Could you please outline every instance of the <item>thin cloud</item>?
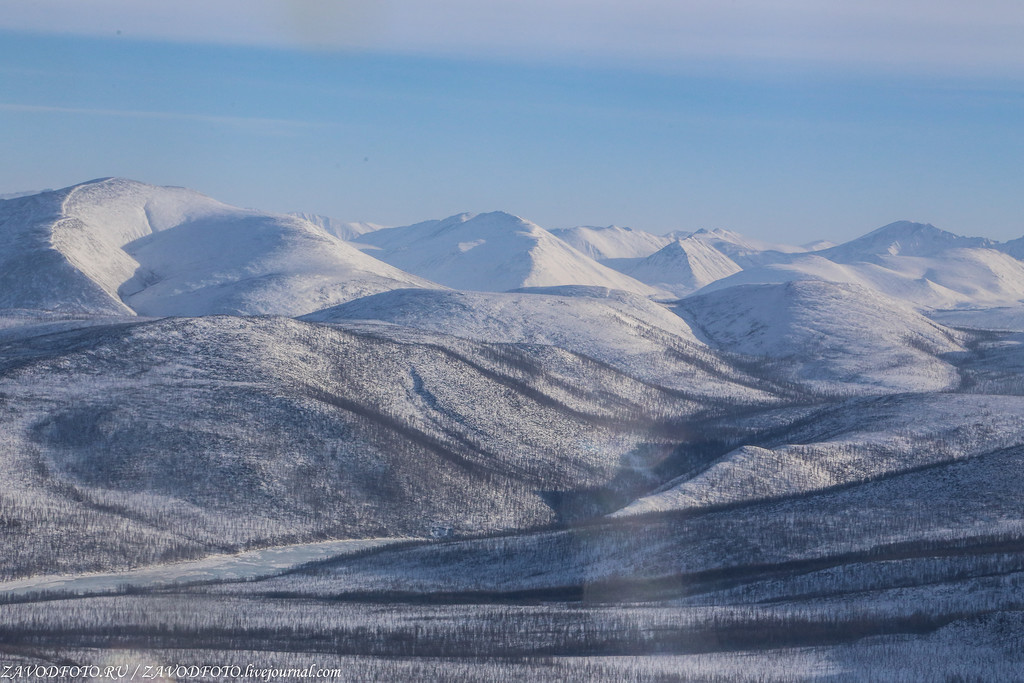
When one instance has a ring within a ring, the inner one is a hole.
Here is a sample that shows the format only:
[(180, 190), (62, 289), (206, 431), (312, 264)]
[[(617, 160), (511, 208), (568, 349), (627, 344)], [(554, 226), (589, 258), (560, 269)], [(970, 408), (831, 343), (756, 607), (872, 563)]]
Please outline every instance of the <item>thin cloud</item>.
[(835, 3), (812, 0), (639, 0), (630, 4), (615, 0), (333, 0), (178, 0), (174, 2), (125, 0), (6, 0), (0, 27), (10, 30), (116, 36), (118, 31), (126, 38), (255, 45), (304, 49), (369, 50), (482, 58), (494, 57), (532, 61), (569, 60), (628, 62), (674, 66), (706, 59), (803, 63), (918, 71), (972, 70), (1024, 73), (1024, 4), (1016, 0), (979, 0), (970, 4), (955, 0), (869, 0)]
[(27, 113), (48, 113), (148, 119), (175, 120), (208, 123), (237, 127), (260, 127), (286, 129), (294, 129), (314, 127), (320, 124), (296, 120), (255, 117), (241, 117), (175, 112), (74, 107), (12, 103), (0, 102), (0, 111)]

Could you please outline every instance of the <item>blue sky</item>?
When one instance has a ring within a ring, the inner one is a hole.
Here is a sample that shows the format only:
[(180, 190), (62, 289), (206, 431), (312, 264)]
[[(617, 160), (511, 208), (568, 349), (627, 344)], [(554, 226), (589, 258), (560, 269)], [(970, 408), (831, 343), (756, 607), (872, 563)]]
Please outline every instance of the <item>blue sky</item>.
[(642, 2), (632, 4), (576, 0), (467, 2), (222, 0), (139, 3), (124, 0), (8, 0), (0, 30), (0, 193), (62, 186), (109, 174), (195, 188), (229, 203), (272, 210), (301, 210), (395, 225), (467, 211), (507, 210), (549, 227), (614, 223), (654, 231), (723, 227), (759, 237), (791, 242), (849, 239), (895, 219), (921, 220), (963, 234), (1009, 239), (1024, 235), (1024, 11), (1017, 4), (992, 0), (961, 11), (956, 3), (860, 2), (820, 9), (808, 1)]

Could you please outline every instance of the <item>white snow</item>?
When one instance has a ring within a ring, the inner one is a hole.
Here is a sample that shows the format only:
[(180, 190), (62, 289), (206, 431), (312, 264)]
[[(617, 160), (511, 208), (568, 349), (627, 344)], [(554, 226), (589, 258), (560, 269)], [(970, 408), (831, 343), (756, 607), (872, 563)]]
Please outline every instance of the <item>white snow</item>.
[[(591, 287), (530, 288), (508, 293), (426, 290), (397, 290), (365, 298), (305, 316), (304, 321), (337, 322), (348, 320), (377, 320), (484, 342), (550, 345), (597, 359), (644, 381), (700, 393), (751, 397), (761, 393), (748, 387), (733, 386), (727, 381), (730, 371), (695, 336), (684, 320), (652, 300), (625, 292)], [(721, 374), (708, 372), (708, 366), (719, 366)]]
[(1024, 332), (1024, 305), (998, 307), (942, 310), (936, 310), (926, 313), (929, 318), (947, 326), (960, 327), (968, 329), (991, 330), (1013, 332)]
[(344, 241), (351, 241), (361, 235), (387, 227), (379, 224), (367, 222), (348, 222), (317, 214), (298, 212), (294, 212), (289, 215), (299, 218), (320, 227), (328, 233)]
[(952, 248), (929, 256), (913, 256), (902, 253), (871, 256), (871, 260), (839, 263), (824, 257), (829, 251), (794, 255), (785, 261), (747, 269), (710, 284), (705, 291), (718, 290), (744, 284), (761, 284), (813, 280), (859, 285), (911, 304), (920, 309), (1003, 306), (1015, 303), (1024, 297), (1024, 263), (992, 248)]
[(406, 271), (453, 288), (480, 291), (505, 291), (521, 287), (571, 285), (584, 285), (613, 288), (643, 295), (659, 294), (656, 289), (602, 265), (535, 224), (503, 211), (483, 214), (460, 214), (443, 220), (426, 222), (404, 227), (378, 230), (359, 237), (357, 241), (380, 248), (373, 254), (378, 258)]
[(703, 240), (690, 237), (673, 241), (657, 252), (623, 269), (626, 273), (639, 280), (655, 287), (669, 291), (678, 296), (685, 295), (741, 270), (736, 263)]
[(642, 258), (649, 256), (676, 239), (667, 235), (658, 235), (626, 227), (612, 225), (605, 227), (581, 226), (567, 229), (555, 229), (550, 232), (579, 251), (596, 260)]
[(144, 315), (205, 315), (219, 313), (298, 315), (364, 295), (398, 287), (425, 286), (432, 284), (382, 263), (301, 218), (234, 208), (184, 188), (161, 188), (121, 179), (102, 179), (57, 192), (5, 202), (0, 207), (0, 236), (0, 259), (12, 264), (4, 279), (2, 303), (11, 307), (50, 308), (50, 300), (73, 299), (66, 308), (96, 312), (133, 312)]
[(770, 242), (748, 237), (732, 231), (719, 228), (712, 230), (701, 229), (689, 236), (693, 240), (701, 241), (725, 255), (744, 268), (752, 266), (775, 261), (787, 254), (805, 252), (805, 248), (797, 246)]
[(927, 224), (904, 221), (898, 221), (879, 228), (861, 237), (840, 245), (824, 250), (819, 254), (836, 262), (845, 263), (853, 263), (863, 261), (871, 261), (873, 257), (902, 255), (923, 257), (940, 255), (951, 249), (964, 248), (987, 248), (994, 245), (993, 241), (983, 238), (962, 237)]
[(785, 284), (733, 287), (682, 300), (678, 309), (697, 334), (713, 347), (750, 356), (765, 356), (787, 361), (792, 378), (818, 387), (873, 392), (906, 391), (938, 391), (955, 386), (959, 379), (955, 369), (939, 355), (963, 350), (955, 334), (922, 316), (907, 305), (867, 288), (854, 285), (799, 281)]

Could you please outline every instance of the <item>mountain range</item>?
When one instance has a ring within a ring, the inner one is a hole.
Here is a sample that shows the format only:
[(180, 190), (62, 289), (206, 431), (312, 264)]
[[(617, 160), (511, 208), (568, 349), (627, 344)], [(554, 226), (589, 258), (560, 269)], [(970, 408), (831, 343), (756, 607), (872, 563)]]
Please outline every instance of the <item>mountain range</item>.
[(399, 228), (387, 228), (371, 223), (349, 223), (310, 214), (281, 215), (230, 207), (191, 190), (156, 187), (121, 179), (102, 179), (63, 189), (1, 200), (0, 302), (4, 307), (149, 315), (268, 314), (300, 315), (379, 292), (411, 287), (500, 292), (522, 287), (597, 286), (667, 301), (708, 288), (812, 280), (859, 285), (925, 310), (1013, 304), (1024, 296), (1024, 267), (1018, 259), (1020, 239), (1002, 244), (988, 239), (961, 237), (929, 225), (899, 221), (843, 244), (816, 250), (762, 242), (723, 229), (657, 236), (637, 229), (583, 227), (550, 231), (508, 213), (464, 214)]
[[(755, 669), (764, 679), (1012, 679), (1024, 662), (1016, 637), (1024, 625), (1024, 466), (1024, 242), (958, 236), (926, 224), (898, 221), (842, 244), (786, 246), (719, 229), (661, 235), (615, 226), (549, 230), (508, 212), (470, 213), (398, 227), (232, 207), (191, 190), (109, 178), (0, 200), (0, 650), (17, 663), (104, 662), (141, 652), (179, 662), (240, 661), (276, 666), (314, 657), (364, 679), (737, 679)], [(248, 564), (244, 580), (220, 571), (227, 559)]]

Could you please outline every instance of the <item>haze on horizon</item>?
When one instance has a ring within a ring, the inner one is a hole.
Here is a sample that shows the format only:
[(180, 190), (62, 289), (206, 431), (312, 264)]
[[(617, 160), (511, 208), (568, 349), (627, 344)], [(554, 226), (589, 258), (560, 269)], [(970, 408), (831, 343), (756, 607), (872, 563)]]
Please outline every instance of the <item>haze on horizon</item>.
[(9, 0), (0, 19), (0, 124), (4, 130), (0, 193), (61, 186), (110, 175), (191, 187), (230, 203), (278, 211), (299, 210), (396, 225), (468, 211), (508, 210), (550, 228), (616, 223), (655, 232), (723, 227), (756, 237), (796, 243), (822, 238), (842, 241), (898, 219), (925, 221), (958, 233), (1006, 240), (1024, 235), (1024, 6), (1013, 2), (861, 2), (822, 7), (806, 0), (709, 2), (547, 0), (469, 2), (277, 0), (135, 3), (128, 0)]

